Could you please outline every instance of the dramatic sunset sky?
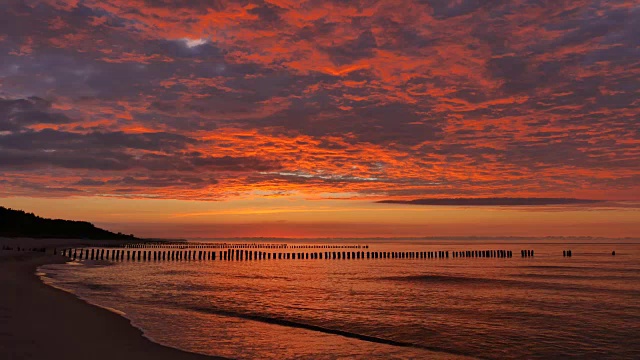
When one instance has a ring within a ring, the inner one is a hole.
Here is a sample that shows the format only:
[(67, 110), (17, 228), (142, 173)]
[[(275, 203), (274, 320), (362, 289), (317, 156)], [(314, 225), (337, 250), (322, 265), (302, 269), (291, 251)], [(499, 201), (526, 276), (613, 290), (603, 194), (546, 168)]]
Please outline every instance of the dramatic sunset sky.
[[(110, 229), (143, 236), (206, 237), (243, 236), (320, 236), (559, 235), (640, 236), (640, 5), (639, 1), (551, 0), (524, 1), (462, 0), (261, 0), (3, 0), (0, 15), (0, 204), (50, 217), (87, 220)], [(424, 205), (378, 202), (385, 200), (405, 201), (436, 198), (570, 198), (600, 200), (604, 202), (522, 206), (487, 206), (468, 204)]]

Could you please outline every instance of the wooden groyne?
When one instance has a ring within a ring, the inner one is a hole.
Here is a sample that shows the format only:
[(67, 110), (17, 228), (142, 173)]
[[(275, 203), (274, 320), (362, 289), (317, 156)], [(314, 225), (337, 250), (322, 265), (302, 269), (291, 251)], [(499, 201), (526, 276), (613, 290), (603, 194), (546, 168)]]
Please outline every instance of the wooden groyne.
[[(513, 250), (474, 250), (452, 251), (448, 250), (434, 251), (393, 251), (362, 251), (370, 249), (368, 245), (289, 245), (285, 248), (275, 248), (263, 247), (258, 250), (252, 247), (244, 248), (237, 248), (227, 247), (215, 250), (201, 245), (191, 245), (181, 244), (185, 247), (169, 247), (165, 244), (161, 245), (147, 244), (144, 248), (130, 247), (135, 244), (126, 244), (119, 247), (106, 246), (102, 245), (91, 247), (65, 248), (26, 247), (2, 245), (0, 251), (7, 251), (34, 252), (59, 254), (72, 260), (85, 261), (89, 260), (126, 261), (211, 261), (215, 260), (224, 261), (281, 260), (349, 260), (372, 259), (421, 259), (496, 258), (513, 258)], [(534, 258), (535, 250), (521, 250), (521, 258)], [(562, 250), (562, 257), (572, 257), (572, 250)], [(326, 251), (291, 251), (294, 249), (304, 249), (308, 250), (321, 249)], [(615, 250), (610, 254), (616, 256)]]
[(60, 250), (60, 254), (74, 260), (99, 260), (122, 261), (211, 261), (215, 260), (224, 261), (282, 260), (354, 260), (377, 259), (438, 259), (461, 258), (512, 258), (512, 250), (485, 250), (451, 251), (447, 250), (437, 251), (406, 251), (402, 252), (380, 251), (324, 251), (318, 252), (280, 251), (276, 252), (240, 249), (227, 249), (223, 251), (201, 250), (188, 250), (180, 249), (166, 250), (148, 249), (142, 250), (98, 248), (68, 248)]
[[(15, 247), (3, 245), (0, 249), (0, 250), (7, 251), (21, 251), (38, 252), (45, 253), (47, 249), (48, 248), (42, 247), (37, 248), (35, 247), (28, 247), (30, 248), (17, 246), (14, 248)], [(57, 255), (57, 249), (53, 249), (55, 255), (56, 253)]]
[(200, 242), (166, 242), (151, 242), (133, 243), (122, 245), (107, 245), (102, 247), (117, 248), (121, 247), (129, 249), (368, 249), (369, 245), (351, 244), (326, 244), (322, 245), (302, 244), (298, 244), (256, 243), (222, 243)]
[[(444, 250), (438, 251), (406, 251), (402, 252), (376, 251), (329, 251), (315, 252), (277, 251), (279, 252), (228, 248), (223, 251), (213, 251), (206, 247), (201, 248), (196, 245), (187, 246), (183, 244), (178, 247), (172, 247), (168, 245), (147, 245), (140, 250), (132, 250), (140, 248), (130, 246), (139, 244), (128, 244), (119, 248), (113, 248), (108, 246), (75, 248), (53, 249), (54, 254), (60, 254), (72, 260), (149, 261), (221, 260), (226, 261), (267, 260), (314, 260), (318, 259), (331, 260), (384, 259), (438, 259), (459, 258), (511, 258), (513, 254), (511, 250), (477, 250), (455, 251)], [(307, 247), (303, 245), (293, 245), (287, 249), (368, 249), (369, 245), (311, 245)], [(46, 252), (45, 248), (15, 248), (3, 246), (2, 250), (33, 251)], [(523, 250), (523, 254), (527, 252)]]

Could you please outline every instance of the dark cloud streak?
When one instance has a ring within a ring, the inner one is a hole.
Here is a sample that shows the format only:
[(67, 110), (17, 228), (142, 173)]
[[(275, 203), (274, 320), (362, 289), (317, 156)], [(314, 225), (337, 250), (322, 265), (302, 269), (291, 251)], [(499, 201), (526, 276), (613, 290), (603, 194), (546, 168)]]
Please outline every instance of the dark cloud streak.
[(602, 202), (605, 200), (594, 200), (566, 198), (433, 198), (431, 199), (399, 200), (385, 200), (379, 201), (376, 203), (391, 204), (419, 205), (434, 206), (535, 206), (558, 205), (591, 204)]

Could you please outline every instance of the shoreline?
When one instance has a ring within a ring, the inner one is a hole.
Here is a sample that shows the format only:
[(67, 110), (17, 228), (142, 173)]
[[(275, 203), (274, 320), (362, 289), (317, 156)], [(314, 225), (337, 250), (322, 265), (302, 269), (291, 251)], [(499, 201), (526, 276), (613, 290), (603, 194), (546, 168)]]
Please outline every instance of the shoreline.
[[(37, 273), (38, 267), (49, 264), (64, 263), (66, 258), (56, 255), (32, 252), (1, 251), (0, 256), (0, 288), (5, 295), (0, 296), (0, 352), (8, 359), (103, 359), (107, 360), (120, 359), (152, 359), (156, 360), (181, 359), (191, 360), (202, 359), (225, 359), (221, 357), (215, 357), (188, 352), (158, 344), (145, 337), (142, 331), (131, 324), (129, 319), (107, 309), (93, 305), (68, 292), (46, 284)], [(42, 246), (50, 248), (50, 244), (43, 242)]]

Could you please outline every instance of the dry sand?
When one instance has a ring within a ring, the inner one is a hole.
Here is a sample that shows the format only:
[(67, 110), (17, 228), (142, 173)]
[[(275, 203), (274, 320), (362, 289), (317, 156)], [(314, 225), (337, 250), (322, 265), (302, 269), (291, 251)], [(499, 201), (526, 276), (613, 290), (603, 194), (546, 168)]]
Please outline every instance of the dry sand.
[[(19, 359), (104, 359), (112, 360), (127, 359), (212, 359), (212, 357), (190, 353), (157, 344), (145, 338), (140, 330), (132, 326), (128, 320), (112, 312), (89, 304), (71, 294), (44, 284), (35, 274), (36, 268), (41, 265), (49, 263), (61, 263), (65, 261), (64, 257), (52, 255), (50, 249), (47, 254), (34, 252), (0, 251), (0, 358), (8, 360)], [(0, 245), (31, 247), (59, 246), (81, 242), (72, 240), (0, 239)]]

